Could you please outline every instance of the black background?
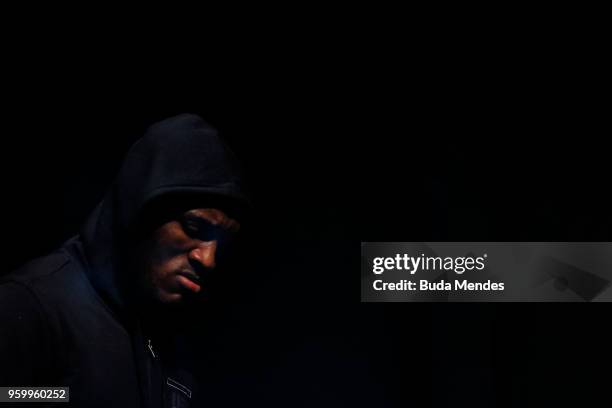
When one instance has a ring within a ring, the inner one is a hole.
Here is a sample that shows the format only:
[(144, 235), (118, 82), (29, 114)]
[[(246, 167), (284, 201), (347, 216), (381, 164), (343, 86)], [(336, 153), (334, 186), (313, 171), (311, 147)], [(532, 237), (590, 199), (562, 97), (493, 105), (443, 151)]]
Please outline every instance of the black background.
[(610, 367), (607, 305), (540, 304), (360, 304), (358, 277), (360, 241), (585, 241), (610, 240), (608, 122), (603, 100), (602, 67), (598, 50), (541, 42), (528, 48), (508, 41), (475, 44), (448, 39), (415, 53), (414, 42), (367, 41), (368, 35), (349, 42), (345, 35), (316, 41), (309, 35), (291, 41), (275, 31), (266, 37), (244, 35), (236, 42), (188, 44), (178, 41), (129, 42), (120, 50), (99, 39), (95, 45), (64, 44), (75, 33), (16, 48), (5, 81), (1, 171), (3, 182), (4, 271), (12, 270), (26, 260), (49, 251), (71, 236), (102, 196), (128, 147), (152, 122), (183, 112), (198, 113), (220, 130), (243, 163), (257, 212), (245, 261), (248, 276), (227, 292), (228, 300), (203, 334), (208, 338), (206, 358), (201, 363), (211, 406), (538, 406), (581, 405), (609, 400), (605, 369)]

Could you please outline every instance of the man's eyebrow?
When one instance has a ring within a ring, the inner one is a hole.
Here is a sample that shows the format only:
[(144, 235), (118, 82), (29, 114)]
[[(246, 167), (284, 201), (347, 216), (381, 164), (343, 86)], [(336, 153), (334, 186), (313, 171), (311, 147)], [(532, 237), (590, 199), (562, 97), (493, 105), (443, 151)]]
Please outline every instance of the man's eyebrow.
[(237, 221), (228, 217), (223, 217), (224, 222), (219, 222), (196, 212), (191, 212), (191, 211), (184, 214), (185, 221), (195, 222), (198, 224), (205, 224), (212, 227), (230, 231), (234, 232), (238, 231), (240, 227), (240, 223)]

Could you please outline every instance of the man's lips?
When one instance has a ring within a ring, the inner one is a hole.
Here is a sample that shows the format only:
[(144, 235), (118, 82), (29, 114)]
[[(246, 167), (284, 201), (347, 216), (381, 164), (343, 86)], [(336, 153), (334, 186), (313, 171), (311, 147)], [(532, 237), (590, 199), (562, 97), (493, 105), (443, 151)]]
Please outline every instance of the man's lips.
[(193, 292), (199, 292), (201, 289), (199, 276), (198, 276), (193, 273), (180, 271), (177, 275), (177, 279), (182, 286), (187, 289)]
[(178, 273), (178, 274), (186, 277), (191, 280), (195, 283), (199, 283), (201, 279), (199, 275), (197, 273), (187, 270), (180, 270)]

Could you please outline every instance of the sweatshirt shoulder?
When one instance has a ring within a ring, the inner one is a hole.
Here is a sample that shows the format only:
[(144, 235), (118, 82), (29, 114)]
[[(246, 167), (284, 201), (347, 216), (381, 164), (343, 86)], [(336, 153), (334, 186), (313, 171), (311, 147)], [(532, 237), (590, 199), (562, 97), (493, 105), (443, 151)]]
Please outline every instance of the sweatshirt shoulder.
[(16, 367), (5, 373), (7, 377), (0, 376), (0, 381), (5, 380), (11, 383), (37, 384), (39, 380), (46, 379), (53, 360), (64, 351), (59, 347), (62, 330), (62, 318), (66, 308), (63, 301), (66, 292), (59, 289), (70, 285), (73, 280), (69, 271), (76, 269), (75, 260), (61, 248), (48, 255), (33, 260), (0, 279), (0, 366)]
[[(14, 298), (18, 297), (24, 302), (36, 303), (42, 314), (49, 323), (59, 323), (63, 321), (74, 320), (74, 315), (78, 317), (79, 311), (91, 305), (96, 302), (96, 298), (93, 294), (88, 282), (84, 265), (63, 247), (46, 256), (31, 261), (2, 279), (0, 283), (0, 294), (11, 292)], [(13, 300), (19, 303), (18, 299)]]
[(28, 289), (31, 293), (41, 301), (50, 299), (51, 303), (62, 302), (62, 298), (68, 294), (78, 294), (83, 292), (79, 289), (84, 285), (82, 281), (86, 280), (85, 275), (84, 266), (63, 247), (45, 256), (32, 260), (6, 276), (0, 279), (0, 287), (10, 284), (16, 284)]
[(11, 283), (17, 283), (28, 287), (33, 285), (42, 280), (53, 278), (64, 270), (75, 266), (73, 260), (67, 252), (61, 248), (52, 253), (32, 260), (0, 279), (0, 285)]

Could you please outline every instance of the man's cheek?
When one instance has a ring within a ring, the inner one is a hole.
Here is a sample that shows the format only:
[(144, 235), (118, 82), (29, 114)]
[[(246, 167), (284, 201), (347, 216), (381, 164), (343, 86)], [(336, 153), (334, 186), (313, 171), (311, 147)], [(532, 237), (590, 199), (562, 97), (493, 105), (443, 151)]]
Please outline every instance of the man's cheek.
[(158, 279), (165, 282), (170, 282), (174, 285), (174, 279), (176, 275), (183, 267), (183, 262), (181, 256), (176, 256), (166, 260), (158, 265), (156, 268)]

